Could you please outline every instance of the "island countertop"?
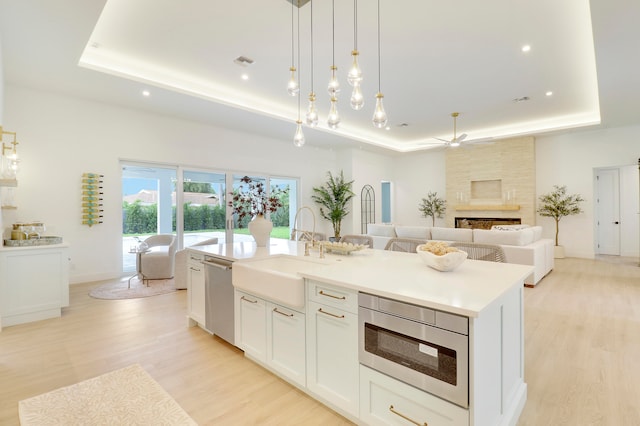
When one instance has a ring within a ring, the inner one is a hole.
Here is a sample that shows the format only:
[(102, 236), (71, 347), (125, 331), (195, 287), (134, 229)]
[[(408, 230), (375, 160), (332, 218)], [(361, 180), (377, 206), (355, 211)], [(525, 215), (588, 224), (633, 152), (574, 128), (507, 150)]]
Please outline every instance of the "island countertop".
[(367, 249), (347, 255), (326, 254), (324, 259), (319, 259), (318, 250), (312, 250), (309, 257), (304, 257), (304, 243), (272, 239), (269, 246), (259, 248), (252, 242), (247, 242), (196, 247), (190, 248), (202, 253), (231, 260), (242, 261), (280, 255), (300, 256), (311, 261), (322, 263), (312, 268), (306, 268), (298, 274), (305, 278), (437, 309), (475, 318), (488, 306), (516, 284), (522, 285), (523, 280), (531, 273), (533, 267), (524, 265), (467, 260), (453, 271), (441, 272), (426, 266), (417, 255), (390, 251)]

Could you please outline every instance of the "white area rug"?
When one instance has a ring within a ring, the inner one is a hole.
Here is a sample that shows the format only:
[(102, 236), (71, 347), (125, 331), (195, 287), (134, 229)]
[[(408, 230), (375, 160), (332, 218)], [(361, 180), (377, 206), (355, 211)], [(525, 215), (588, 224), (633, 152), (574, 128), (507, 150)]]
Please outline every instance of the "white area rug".
[(190, 417), (164, 389), (144, 370), (138, 364), (134, 365), (28, 399), (19, 402), (19, 418), (22, 426), (67, 425), (198, 425)]
[(130, 288), (128, 286), (128, 278), (123, 278), (105, 283), (104, 283), (90, 290), (89, 296), (100, 299), (121, 299), (140, 298), (169, 293), (176, 291), (174, 279), (149, 280), (149, 285), (144, 284), (137, 278), (132, 278)]

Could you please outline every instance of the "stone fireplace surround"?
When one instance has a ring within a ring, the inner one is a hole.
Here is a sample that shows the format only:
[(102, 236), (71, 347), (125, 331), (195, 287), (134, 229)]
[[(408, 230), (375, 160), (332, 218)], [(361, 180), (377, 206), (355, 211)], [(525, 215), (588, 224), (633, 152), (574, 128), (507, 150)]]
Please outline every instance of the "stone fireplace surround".
[(490, 144), (479, 144), (447, 149), (445, 154), (446, 164), (446, 193), (447, 207), (445, 215), (446, 227), (459, 227), (455, 219), (467, 217), (490, 220), (495, 219), (519, 219), (521, 224), (536, 225), (535, 162), (535, 140), (532, 136), (494, 141)]
[(495, 225), (518, 225), (522, 223), (520, 218), (496, 218), (462, 217), (455, 217), (455, 228), (485, 229), (491, 229)]

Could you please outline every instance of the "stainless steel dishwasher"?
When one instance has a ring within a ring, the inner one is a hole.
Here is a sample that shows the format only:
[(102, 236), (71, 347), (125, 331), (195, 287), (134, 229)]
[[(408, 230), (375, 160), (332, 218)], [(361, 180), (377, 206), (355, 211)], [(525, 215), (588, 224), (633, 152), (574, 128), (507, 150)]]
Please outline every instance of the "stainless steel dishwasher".
[(209, 331), (230, 343), (235, 346), (234, 331), (234, 292), (232, 282), (232, 261), (211, 256), (205, 256), (203, 263), (205, 267), (205, 328)]

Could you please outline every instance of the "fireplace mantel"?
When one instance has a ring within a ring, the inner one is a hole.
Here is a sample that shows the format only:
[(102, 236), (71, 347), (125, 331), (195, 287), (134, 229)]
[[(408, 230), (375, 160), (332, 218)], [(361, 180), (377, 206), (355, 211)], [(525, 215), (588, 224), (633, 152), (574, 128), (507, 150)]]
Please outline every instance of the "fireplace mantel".
[(520, 205), (505, 205), (501, 204), (499, 205), (495, 204), (487, 205), (479, 205), (481, 204), (475, 205), (459, 205), (455, 206), (455, 211), (516, 211), (520, 210)]

